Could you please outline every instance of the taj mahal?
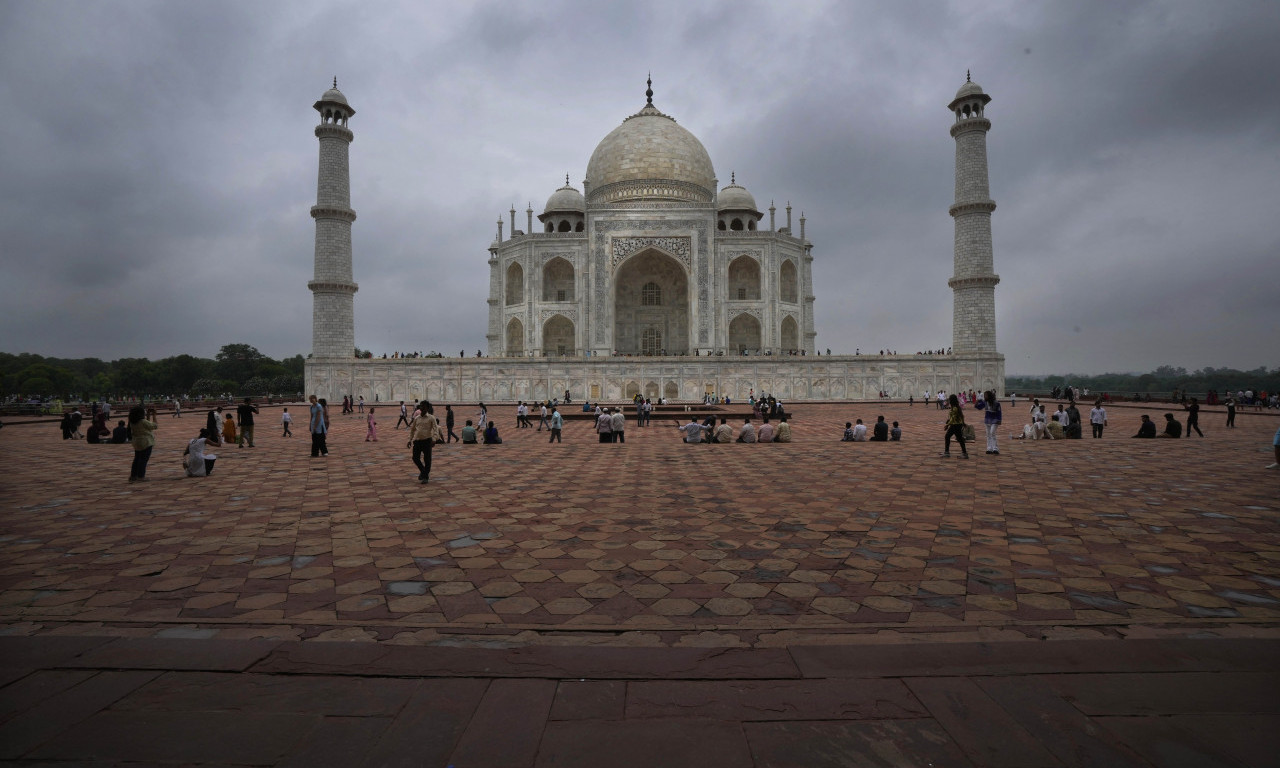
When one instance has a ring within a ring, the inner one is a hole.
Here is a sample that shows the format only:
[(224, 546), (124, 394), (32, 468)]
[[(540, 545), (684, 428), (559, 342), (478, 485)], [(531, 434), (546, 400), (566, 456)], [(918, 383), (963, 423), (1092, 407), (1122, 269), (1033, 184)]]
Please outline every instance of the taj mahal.
[(354, 135), (347, 123), (356, 113), (335, 81), (314, 106), (322, 118), (314, 132), (320, 143), (317, 203), (310, 212), (316, 223), (312, 353), (306, 364), (306, 390), (322, 397), (363, 396), (368, 400), (542, 400), (570, 392), (575, 399), (624, 400), (637, 396), (696, 401), (711, 393), (745, 399), (749, 391), (769, 392), (786, 401), (920, 396), (925, 390), (993, 389), (1003, 394), (1004, 360), (996, 349), (993, 260), (986, 148), (988, 95), (968, 78), (950, 104), (956, 151), (954, 274), (953, 346), (947, 355), (822, 355), (816, 347), (812, 266), (814, 256), (803, 213), (796, 231), (789, 201), (781, 220), (772, 201), (765, 214), (734, 172), (722, 188), (708, 152), (694, 134), (655, 106), (651, 80), (642, 107), (601, 140), (590, 157), (580, 191), (567, 176), (537, 216), (530, 205), (520, 223), (513, 207), (506, 223), (500, 215), (488, 253), (489, 279), (487, 357), (355, 359), (353, 258), (348, 155)]

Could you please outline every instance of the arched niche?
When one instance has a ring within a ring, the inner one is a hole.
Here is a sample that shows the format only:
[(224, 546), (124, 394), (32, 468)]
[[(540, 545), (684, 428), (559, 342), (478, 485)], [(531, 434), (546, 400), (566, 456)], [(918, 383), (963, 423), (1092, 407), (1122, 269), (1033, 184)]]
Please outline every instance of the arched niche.
[(781, 324), (780, 333), (781, 347), (784, 352), (789, 352), (793, 350), (799, 350), (800, 346), (799, 341), (799, 329), (798, 324), (794, 317), (788, 315), (784, 317)]
[(543, 327), (543, 338), (542, 349), (546, 355), (562, 356), (575, 354), (576, 348), (574, 323), (562, 315), (555, 315), (547, 320)]
[(761, 296), (761, 276), (759, 263), (750, 256), (742, 255), (732, 261), (728, 267), (728, 300), (759, 300)]
[(508, 267), (506, 271), (505, 296), (505, 305), (510, 306), (524, 303), (524, 274), (523, 269), (519, 263), (513, 262)]
[(663, 395), (667, 400), (676, 400), (679, 396), (679, 392), (678, 385), (672, 381), (667, 381), (664, 386)]
[(647, 249), (626, 260), (614, 275), (615, 322), (613, 347), (621, 354), (687, 354), (689, 350), (690, 320), (689, 282), (684, 266), (674, 258), (660, 251)]
[(747, 313), (741, 313), (729, 323), (729, 346), (732, 351), (739, 354), (745, 351), (751, 352), (758, 351), (762, 346), (760, 321), (752, 315)]
[(524, 355), (524, 332), (523, 325), (519, 318), (512, 317), (508, 322), (506, 328), (506, 342), (505, 347), (506, 355), (511, 357)]
[(624, 396), (626, 400), (631, 401), (640, 393), (640, 388), (638, 382), (634, 381), (630, 381), (625, 385), (624, 392)]
[(787, 259), (782, 262), (779, 275), (780, 299), (785, 302), (794, 303), (798, 303), (798, 279), (797, 270), (793, 261)]
[(570, 302), (575, 301), (575, 274), (573, 265), (565, 259), (560, 257), (556, 257), (547, 261), (543, 268), (542, 281), (542, 302)]

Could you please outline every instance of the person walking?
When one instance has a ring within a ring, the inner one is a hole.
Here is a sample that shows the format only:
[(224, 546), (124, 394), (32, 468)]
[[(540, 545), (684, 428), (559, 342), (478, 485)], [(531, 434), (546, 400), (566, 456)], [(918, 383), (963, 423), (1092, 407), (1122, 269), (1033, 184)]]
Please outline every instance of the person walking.
[(247, 440), (250, 448), (254, 448), (254, 415), (259, 413), (258, 407), (254, 405), (249, 397), (245, 397), (243, 403), (237, 407), (240, 428), (238, 446), (242, 448)]
[(432, 460), (432, 451), (434, 443), (439, 433), (439, 425), (433, 414), (433, 407), (429, 401), (423, 400), (418, 407), (418, 411), (410, 428), (409, 445), (412, 449), (412, 459), (419, 472), (418, 480), (422, 484), (428, 484)]
[(484, 403), (480, 402), (478, 405), (479, 409), (476, 420), (476, 426), (479, 431), (483, 432), (487, 423), (487, 409)]
[(1229, 394), (1224, 403), (1226, 407), (1227, 411), (1226, 427), (1230, 428), (1234, 428), (1235, 424), (1236, 408), (1236, 400), (1231, 396)]
[(288, 408), (286, 407), (282, 409), (281, 421), (283, 429), (282, 437), (292, 437), (291, 427), (292, 417), (288, 412)]
[(378, 441), (376, 428), (377, 424), (375, 417), (375, 412), (376, 408), (370, 407), (367, 417), (367, 433), (365, 441), (368, 442), (376, 442)]
[(557, 407), (553, 405), (551, 409), (550, 424), (550, 437), (549, 442), (562, 442), (561, 438), (563, 425), (563, 417), (558, 411)]
[(965, 421), (958, 398), (954, 393), (946, 399), (949, 407), (944, 438), (944, 451), (940, 456), (945, 457), (950, 457), (950, 445), (952, 437), (956, 438), (962, 452), (962, 458), (969, 459), (965, 443), (964, 434)]
[(622, 407), (614, 408), (611, 417), (611, 423), (613, 438), (613, 442), (620, 443), (625, 443), (625, 418)]
[(541, 432), (545, 426), (549, 428), (548, 417), (548, 409), (545, 402), (540, 405), (540, 420), (537, 432)]
[(131, 434), (131, 441), (134, 452), (130, 473), (129, 482), (139, 482), (146, 481), (146, 469), (155, 444), (154, 431), (158, 428), (157, 424), (146, 419), (144, 409), (140, 406), (136, 406), (130, 409), (128, 416)]
[(1104, 407), (1101, 398), (1095, 402), (1090, 414), (1090, 419), (1093, 438), (1101, 438), (1103, 434), (1104, 429), (1107, 424), (1107, 413)]
[(400, 411), (399, 418), (395, 426), (395, 429), (399, 429), (402, 422), (406, 427), (410, 426), (407, 414), (407, 408), (404, 401), (400, 401)]
[(311, 457), (327, 456), (328, 452), (326, 442), (328, 427), (328, 417), (324, 402), (320, 400), (314, 394), (309, 397), (310, 405), (309, 431), (311, 436)]
[(997, 440), (997, 431), (1002, 422), (1002, 410), (993, 390), (986, 390), (981, 398), (976, 400), (975, 408), (984, 412), (984, 424), (986, 432), (986, 455), (999, 455)]
[(446, 442), (458, 441), (461, 442), (461, 438), (454, 433), (455, 419), (454, 413), (449, 405), (446, 405), (446, 427), (448, 432)]
[(597, 418), (596, 427), (600, 443), (610, 443), (614, 442), (613, 435), (612, 419), (607, 408), (603, 408)]
[(1184, 405), (1184, 409), (1189, 412), (1186, 424), (1185, 436), (1189, 438), (1193, 429), (1202, 439), (1204, 436), (1198, 425), (1198, 418), (1200, 407), (1198, 403), (1198, 399), (1193, 397), (1190, 400), (1190, 405)]

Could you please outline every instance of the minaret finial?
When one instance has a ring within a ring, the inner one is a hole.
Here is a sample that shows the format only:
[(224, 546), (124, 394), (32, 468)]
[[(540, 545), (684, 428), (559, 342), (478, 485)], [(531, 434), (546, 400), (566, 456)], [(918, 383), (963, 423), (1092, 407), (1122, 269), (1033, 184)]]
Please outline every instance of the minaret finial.
[(736, 183), (736, 171), (731, 171), (731, 185), (737, 184)]
[(646, 92), (647, 104), (648, 106), (652, 106), (653, 102), (653, 92), (652, 88), (651, 71), (647, 78), (647, 88)]
[(333, 88), (337, 90), (337, 80), (335, 75), (333, 78)]
[(970, 70), (966, 69), (966, 82), (971, 82), (971, 77)]
[(570, 186), (570, 176), (567, 172), (565, 176), (566, 180), (566, 187)]

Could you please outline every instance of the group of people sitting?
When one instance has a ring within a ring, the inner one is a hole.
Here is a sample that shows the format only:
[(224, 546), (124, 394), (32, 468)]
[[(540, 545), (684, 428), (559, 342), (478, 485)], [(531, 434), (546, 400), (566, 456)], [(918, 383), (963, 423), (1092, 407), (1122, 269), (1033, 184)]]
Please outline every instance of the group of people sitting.
[(885, 441), (900, 441), (902, 433), (899, 422), (894, 421), (891, 428), (883, 416), (879, 416), (873, 427), (870, 438), (866, 426), (861, 419), (857, 419), (855, 423), (846, 422), (842, 440), (844, 442)]
[(791, 427), (783, 415), (776, 427), (770, 423), (770, 416), (763, 416), (763, 422), (757, 430), (750, 417), (744, 418), (743, 424), (735, 438), (733, 427), (727, 423), (727, 418), (721, 417), (717, 426), (714, 416), (709, 416), (700, 424), (695, 418), (678, 428), (682, 435), (683, 442), (691, 444), (700, 443), (716, 443), (721, 444), (734, 443), (788, 443), (792, 442)]
[(1181, 423), (1177, 421), (1172, 413), (1164, 413), (1165, 423), (1163, 432), (1157, 433), (1157, 424), (1151, 420), (1149, 415), (1144, 413), (1140, 415), (1141, 421), (1138, 433), (1131, 437), (1136, 438), (1181, 438), (1183, 434), (1183, 428)]
[[(1078, 439), (1082, 437), (1082, 425), (1081, 414), (1074, 401), (1070, 402), (1065, 409), (1060, 403), (1053, 414), (1047, 414), (1045, 406), (1035, 399), (1030, 411), (1030, 422), (1025, 424), (1021, 434), (1013, 436), (1013, 439)], [(1100, 430), (1095, 429), (1095, 437), (1100, 436)], [(1105, 424), (1105, 410), (1103, 416)]]

